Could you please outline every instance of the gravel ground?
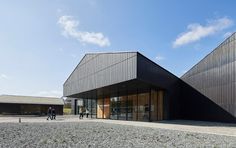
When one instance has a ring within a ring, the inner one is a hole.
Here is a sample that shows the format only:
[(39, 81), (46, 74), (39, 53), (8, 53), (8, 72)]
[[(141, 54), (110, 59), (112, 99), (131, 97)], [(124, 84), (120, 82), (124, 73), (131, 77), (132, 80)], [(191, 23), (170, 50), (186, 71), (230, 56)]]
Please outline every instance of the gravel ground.
[(236, 137), (224, 136), (209, 134), (204, 134), (171, 130), (144, 127), (140, 127), (128, 125), (122, 125), (105, 123), (93, 122), (89, 122), (67, 123), (60, 123), (56, 122), (46, 123), (0, 123), (0, 148), (15, 147), (19, 148), (24, 147), (24, 148), (28, 147), (30, 148), (37, 147), (50, 147), (54, 148), (61, 147), (100, 147), (98, 148), (112, 147), (179, 147), (236, 147)]

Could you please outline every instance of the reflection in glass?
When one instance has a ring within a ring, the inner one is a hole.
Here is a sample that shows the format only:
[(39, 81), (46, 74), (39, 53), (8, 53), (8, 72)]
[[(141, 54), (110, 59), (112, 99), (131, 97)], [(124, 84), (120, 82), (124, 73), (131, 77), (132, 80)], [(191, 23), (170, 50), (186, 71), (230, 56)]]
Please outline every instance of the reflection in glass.
[(92, 99), (91, 102), (91, 110), (92, 118), (96, 118), (96, 113), (97, 115), (96, 110), (96, 104), (97, 104), (95, 99)]
[(138, 94), (138, 120), (141, 121), (149, 121), (149, 93), (140, 93), (142, 94)]
[(110, 97), (103, 98), (101, 97), (96, 100), (88, 100), (84, 105), (91, 109), (92, 117), (96, 117), (97, 114), (97, 118), (104, 118), (108, 119), (108, 118), (117, 120), (123, 120), (144, 121), (149, 121), (149, 119), (152, 121), (162, 120), (163, 118), (163, 91), (159, 90), (158, 91), (153, 89), (151, 91), (147, 91), (144, 93), (130, 94), (126, 96), (122, 96)]
[(118, 119), (121, 120), (126, 120), (127, 107), (126, 100), (127, 96), (122, 96), (118, 97)]
[(137, 120), (137, 95), (135, 94), (133, 95), (128, 95), (127, 102), (128, 107), (127, 110), (127, 120), (135, 120), (133, 121)]
[(116, 97), (111, 97), (110, 100), (110, 119), (117, 119), (118, 105), (118, 104), (117, 101), (118, 103), (118, 98)]

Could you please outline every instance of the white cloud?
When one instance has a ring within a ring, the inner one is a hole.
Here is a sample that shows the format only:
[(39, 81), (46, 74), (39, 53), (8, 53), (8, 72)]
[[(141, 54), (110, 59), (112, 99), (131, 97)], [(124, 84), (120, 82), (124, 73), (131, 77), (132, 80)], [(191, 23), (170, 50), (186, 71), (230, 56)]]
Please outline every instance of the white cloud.
[(208, 21), (209, 22), (205, 25), (202, 25), (197, 23), (191, 24), (187, 26), (187, 31), (183, 33), (180, 34), (174, 42), (173, 45), (174, 48), (190, 43), (197, 41), (205, 37), (212, 35), (233, 25), (233, 20), (230, 19), (226, 17), (224, 17), (219, 19)]
[(8, 76), (4, 74), (0, 74), (0, 79), (9, 79), (9, 77)]
[(165, 59), (166, 58), (160, 55), (158, 55), (154, 58), (158, 61), (160, 61)]
[(63, 93), (62, 95), (62, 91), (56, 90), (51, 90), (49, 91), (41, 91), (33, 95), (36, 96), (50, 97), (62, 97)]
[(79, 25), (79, 21), (75, 20), (72, 16), (61, 16), (58, 21), (58, 25), (59, 23), (63, 30), (62, 34), (67, 37), (69, 37), (69, 36), (78, 40), (82, 43), (88, 43), (97, 45), (101, 47), (110, 46), (110, 42), (108, 38), (103, 35), (103, 34), (99, 32), (97, 33), (93, 32), (81, 31), (77, 30), (77, 28)]

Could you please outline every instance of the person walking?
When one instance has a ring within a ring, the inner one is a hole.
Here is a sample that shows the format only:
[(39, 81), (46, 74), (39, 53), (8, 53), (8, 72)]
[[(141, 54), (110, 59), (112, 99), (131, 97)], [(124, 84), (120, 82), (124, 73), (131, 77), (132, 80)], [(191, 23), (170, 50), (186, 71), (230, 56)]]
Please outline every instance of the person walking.
[(89, 111), (86, 107), (86, 117), (87, 119), (89, 115)]
[(79, 111), (80, 117), (79, 115), (79, 119), (83, 119), (83, 107), (80, 107)]
[(56, 120), (56, 111), (54, 107), (52, 109), (52, 120)]
[(47, 112), (48, 118), (47, 116), (47, 120), (50, 119), (52, 120), (52, 116), (51, 118), (52, 114), (52, 109), (53, 108), (49, 107)]

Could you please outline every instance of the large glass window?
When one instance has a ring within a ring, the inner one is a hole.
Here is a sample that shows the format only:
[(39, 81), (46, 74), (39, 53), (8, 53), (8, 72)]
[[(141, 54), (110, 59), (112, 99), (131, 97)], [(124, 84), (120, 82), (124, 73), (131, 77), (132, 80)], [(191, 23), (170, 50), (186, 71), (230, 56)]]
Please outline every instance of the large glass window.
[(138, 120), (141, 121), (149, 121), (149, 93), (140, 93), (142, 94), (138, 94)]
[(92, 110), (91, 101), (93, 100), (89, 99), (88, 100), (88, 107), (87, 108), (89, 112), (89, 117), (93, 117), (90, 115), (92, 114)]
[(128, 106), (127, 111), (127, 120), (135, 120), (133, 121), (137, 120), (137, 95), (135, 94), (133, 95), (128, 95), (127, 102), (127, 108)]
[(127, 110), (127, 101), (126, 103), (127, 99), (127, 96), (122, 96), (118, 97), (118, 119), (121, 120), (126, 120)]
[(83, 102), (84, 112), (87, 108), (88, 110), (88, 99), (83, 99)]
[(92, 118), (96, 118), (97, 113), (96, 110), (97, 112), (96, 108), (97, 104), (95, 99), (94, 99), (92, 100), (91, 101), (91, 114)]
[(117, 119), (118, 105), (118, 97), (111, 97), (110, 100), (110, 119)]
[(91, 111), (92, 115), (90, 116), (95, 117), (97, 114), (97, 118), (108, 118), (117, 120), (124, 120), (145, 121), (149, 121), (149, 119), (152, 121), (162, 120), (163, 118), (163, 91), (159, 90), (158, 91), (153, 89), (153, 90), (135, 94), (131, 94), (127, 96), (119, 96), (108, 98), (110, 97), (104, 97), (106, 98), (101, 97), (96, 100), (87, 101), (87, 103), (85, 103), (85, 106), (91, 106)]

